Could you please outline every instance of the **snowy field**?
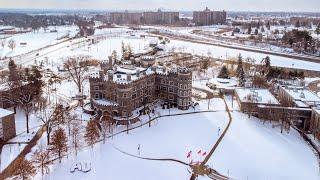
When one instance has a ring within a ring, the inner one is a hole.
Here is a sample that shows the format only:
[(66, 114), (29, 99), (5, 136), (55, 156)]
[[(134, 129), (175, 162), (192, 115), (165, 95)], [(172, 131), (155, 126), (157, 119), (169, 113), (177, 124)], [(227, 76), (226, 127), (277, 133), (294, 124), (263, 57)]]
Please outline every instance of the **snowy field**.
[[(39, 51), (40, 57), (35, 57), (35, 56), (19, 59), (22, 61), (26, 61), (33, 64), (34, 62), (32, 59), (40, 60), (46, 57), (50, 59), (60, 59), (67, 56), (71, 56), (79, 54), (89, 55), (100, 60), (105, 60), (115, 49), (118, 53), (119, 58), (120, 57), (121, 47), (121, 43), (130, 44), (134, 52), (145, 52), (148, 48), (149, 42), (156, 40), (156, 38), (146, 37), (141, 39), (140, 35), (146, 35), (145, 31), (133, 31), (124, 27), (123, 28), (97, 29), (95, 33), (96, 38), (97, 36), (103, 37), (99, 43), (91, 45), (87, 43), (81, 43), (84, 39), (73, 40), (72, 42), (66, 42), (45, 50)], [(41, 31), (15, 35), (11, 38), (16, 38), (18, 46), (12, 51), (6, 47), (4, 49), (0, 49), (0, 53), (1, 57), (18, 55), (32, 51), (57, 42), (56, 38), (67, 33), (74, 35), (77, 31), (76, 26), (68, 26), (64, 27), (57, 27), (58, 33), (50, 33), (49, 31), (45, 32), (42, 29)], [(222, 47), (176, 40), (171, 40), (171, 42), (165, 46), (167, 51), (173, 50), (207, 56), (209, 54), (216, 58), (225, 59), (233, 57), (237, 57), (240, 53), (245, 58), (250, 58), (255, 59), (256, 63), (260, 63), (262, 59), (266, 57), (266, 54)], [(319, 71), (320, 67), (319, 63), (310, 62), (272, 55), (268, 55), (270, 56), (272, 66), (284, 67)], [(172, 30), (172, 31), (184, 34), (189, 34), (192, 29), (188, 28), (184, 30), (177, 28)], [(29, 44), (25, 47), (19, 45), (20, 42), (26, 42)]]
[(310, 180), (315, 180), (320, 178), (319, 173), (319, 168), (317, 160), (311, 149), (294, 129), (288, 135), (285, 131), (282, 135), (279, 128), (272, 128), (270, 124), (267, 122), (263, 125), (262, 121), (254, 117), (250, 118), (245, 114), (236, 112), (232, 113), (232, 114), (234, 120), (230, 127), (229, 131), (224, 138), (214, 155), (209, 161), (209, 165), (211, 165), (222, 174), (227, 174), (238, 179), (248, 179), (261, 180), (265, 179), (280, 180), (286, 179), (295, 180), (307, 179)]
[[(226, 59), (231, 57), (234, 58), (241, 54), (244, 59), (249, 58), (254, 59), (256, 63), (261, 63), (262, 59), (266, 57), (267, 55), (262, 53), (253, 52), (247, 51), (228, 48), (210, 45), (196, 43), (183, 41), (179, 40), (171, 40), (169, 44), (167, 45), (167, 49), (170, 50), (174, 48), (177, 51), (207, 56), (209, 52), (214, 58)], [(299, 60), (291, 59), (292, 58), (283, 57), (272, 55), (268, 55), (270, 57), (271, 63), (272, 66), (292, 68), (320, 71), (320, 63), (316, 63)]]
[[(23, 54), (50, 45), (57, 43), (60, 40), (56, 40), (59, 38), (66, 35), (66, 34), (70, 34), (70, 38), (76, 34), (77, 27), (75, 26), (60, 26), (58, 27), (49, 27), (50, 30), (45, 31), (42, 29), (38, 30), (40, 31), (31, 32), (20, 34), (16, 34), (12, 36), (7, 38), (6, 40), (7, 44), (9, 40), (12, 39), (16, 42), (16, 46), (17, 47), (12, 50), (6, 45), (3, 49), (1, 46), (0, 53), (0, 58), (9, 57), (10, 57)], [(51, 29), (55, 29), (58, 31), (56, 32), (50, 32)], [(20, 43), (27, 43), (27, 45), (20, 45)]]
[[(196, 152), (200, 150), (209, 151), (212, 146), (218, 138), (218, 128), (225, 128), (227, 116), (225, 112), (215, 112), (213, 113), (208, 113), (162, 118), (158, 119), (151, 127), (145, 126), (132, 131), (128, 134), (123, 134), (116, 136), (112, 139), (107, 140), (106, 144), (100, 143), (95, 146), (92, 153), (91, 147), (85, 149), (76, 157), (70, 157), (60, 165), (58, 164), (53, 169), (53, 173), (49, 175), (47, 179), (98, 179), (102, 178), (109, 179), (188, 179), (190, 175), (187, 170), (187, 167), (173, 162), (155, 161), (140, 160), (121, 153), (115, 147), (134, 155), (138, 155), (137, 145), (140, 144), (140, 156), (155, 158), (174, 158), (189, 163), (190, 159), (185, 156), (190, 150)], [(77, 172), (73, 174), (69, 172), (69, 168), (78, 162), (90, 162), (92, 165), (92, 171), (88, 173)], [(195, 160), (201, 160), (200, 157), (194, 156)]]
[[(101, 142), (95, 145), (93, 149), (86, 147), (76, 156), (71, 153), (68, 158), (64, 158), (61, 164), (56, 163), (50, 169), (50, 174), (45, 177), (45, 179), (102, 179), (117, 179), (121, 180), (132, 179), (136, 180), (141, 179), (164, 180), (189, 179), (190, 175), (188, 171), (188, 167), (178, 163), (166, 161), (152, 161), (139, 159), (120, 152), (120, 150), (133, 155), (151, 158), (173, 158), (186, 162), (203, 160), (203, 156), (196, 154), (200, 150), (207, 153), (216, 141), (219, 135), (226, 126), (228, 117), (225, 111), (223, 102), (219, 99), (213, 99), (210, 103), (210, 108), (218, 112), (204, 113), (161, 118), (152, 123), (151, 127), (145, 126), (129, 132), (129, 134), (124, 133), (108, 139), (105, 144)], [(272, 128), (268, 122), (262, 125), (262, 121), (256, 118), (248, 118), (246, 114), (235, 112), (232, 115), (234, 119), (229, 130), (216, 151), (207, 164), (224, 175), (228, 175), (236, 179), (271, 179), (276, 180), (285, 179), (298, 180), (302, 179), (315, 180), (320, 178), (317, 160), (311, 149), (302, 139), (296, 131), (291, 130), (289, 134), (285, 133), (281, 134), (279, 128)], [(70, 169), (77, 163), (87, 164), (91, 163), (91, 171), (87, 173), (79, 172), (70, 173)], [(200, 101), (200, 109), (204, 110), (207, 106), (207, 101)], [(186, 158), (188, 151), (192, 151), (192, 158)], [(38, 174), (34, 179), (41, 179), (41, 175)], [(230, 106), (230, 96), (227, 100)], [(140, 144), (140, 151), (137, 149)], [(209, 179), (204, 177), (200, 179)]]

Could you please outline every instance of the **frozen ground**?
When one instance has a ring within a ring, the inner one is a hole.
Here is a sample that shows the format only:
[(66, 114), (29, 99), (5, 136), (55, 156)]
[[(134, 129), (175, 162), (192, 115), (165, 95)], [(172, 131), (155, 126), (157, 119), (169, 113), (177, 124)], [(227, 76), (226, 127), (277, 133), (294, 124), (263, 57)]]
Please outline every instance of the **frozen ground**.
[(310, 148), (299, 135), (295, 130), (291, 130), (289, 134), (285, 132), (286, 133), (281, 134), (279, 128), (272, 128), (268, 121), (264, 126), (261, 120), (254, 118), (249, 119), (247, 115), (236, 112), (235, 111), (232, 115), (234, 120), (228, 132), (212, 158), (210, 159), (209, 164), (223, 174), (228, 174), (232, 177), (236, 177), (236, 179), (253, 179), (257, 180), (261, 179), (274, 179), (272, 180), (283, 179), (300, 180), (302, 179), (315, 180), (320, 178), (319, 173), (319, 168), (317, 159)]
[[(201, 156), (197, 156), (198, 150), (209, 151), (212, 146), (218, 138), (218, 128), (223, 128), (226, 124), (226, 112), (216, 112), (214, 113), (208, 113), (162, 118), (153, 123), (151, 127), (146, 126), (130, 132), (128, 135), (124, 133), (111, 139), (107, 140), (106, 144), (100, 143), (95, 146), (92, 153), (91, 148), (87, 148), (80, 153), (77, 157), (70, 157), (61, 164), (57, 164), (53, 169), (52, 174), (46, 179), (99, 179), (103, 178), (108, 179), (172, 179), (188, 179), (190, 175), (187, 170), (187, 167), (173, 162), (155, 161), (150, 161), (137, 159), (124, 154), (116, 150), (113, 146), (131, 154), (138, 155), (137, 145), (140, 144), (140, 155), (144, 157), (161, 158), (175, 158), (187, 162), (191, 161), (185, 156), (190, 150), (194, 152), (193, 157), (194, 161), (199, 160)], [(77, 172), (73, 174), (69, 172), (69, 167), (78, 162), (90, 162), (92, 165), (92, 171), (88, 173)]]
[[(50, 173), (45, 179), (117, 179), (121, 180), (130, 179), (134, 180), (139, 179), (165, 180), (189, 179), (190, 177), (187, 167), (177, 163), (161, 161), (151, 161), (138, 159), (119, 152), (116, 148), (134, 155), (139, 155), (138, 147), (140, 143), (140, 156), (154, 158), (172, 158), (188, 162), (201, 160), (204, 158), (196, 153), (199, 151), (208, 152), (217, 139), (219, 133), (219, 128), (223, 129), (226, 125), (227, 121), (227, 115), (224, 108), (224, 103), (218, 99), (213, 99), (210, 103), (210, 108), (219, 111), (215, 112), (161, 118), (152, 123), (151, 127), (146, 126), (129, 132), (129, 134), (124, 133), (107, 140), (105, 144), (101, 143), (96, 144), (93, 149), (89, 147), (83, 149), (77, 156), (71, 155), (60, 164), (57, 163), (51, 167)], [(225, 175), (229, 175), (237, 179), (285, 179), (298, 180), (303, 179), (314, 180), (319, 179), (319, 170), (317, 160), (312, 151), (299, 135), (296, 131), (292, 130), (288, 133), (281, 134), (279, 128), (274, 128), (267, 122), (262, 125), (262, 121), (256, 118), (248, 118), (247, 115), (237, 112), (233, 112), (232, 115), (234, 120), (229, 130), (211, 159), (209, 160), (208, 164), (219, 172)], [(78, 172), (70, 173), (70, 168), (77, 163), (91, 163), (92, 170), (87, 173)], [(207, 105), (207, 101), (200, 101), (200, 109), (206, 109)], [(192, 158), (186, 158), (188, 151), (192, 151)], [(229, 106), (231, 97), (227, 97)], [(41, 179), (41, 175), (37, 175), (36, 179)], [(166, 110), (161, 114), (166, 114)]]
[[(6, 39), (7, 44), (9, 40), (12, 39), (16, 42), (16, 48), (13, 49), (13, 52), (6, 44), (5, 48), (0, 47), (0, 58), (9, 57), (23, 54), (55, 43), (60, 42), (57, 39), (69, 33), (71, 37), (75, 35), (77, 31), (76, 32), (77, 27), (75, 26), (61, 26), (57, 27), (49, 27), (49, 29), (55, 29), (58, 31), (56, 32), (50, 32), (50, 30), (44, 31), (45, 30), (41, 29), (38, 31), (19, 34), (14, 35)], [(20, 43), (27, 43), (27, 45), (20, 45)]]
[[(209, 52), (214, 58), (226, 59), (232, 57), (237, 57), (240, 53), (244, 59), (249, 58), (254, 59), (256, 63), (261, 63), (262, 59), (266, 57), (266, 54), (247, 51), (228, 48), (210, 45), (196, 43), (183, 41), (179, 40), (171, 40), (167, 46), (167, 50), (175, 49), (177, 51), (207, 56)], [(289, 58), (271, 55), (268, 55), (271, 61), (271, 65), (274, 66), (292, 68), (311, 70), (319, 71), (320, 67), (320, 63), (309, 62), (300, 60), (297, 60)]]

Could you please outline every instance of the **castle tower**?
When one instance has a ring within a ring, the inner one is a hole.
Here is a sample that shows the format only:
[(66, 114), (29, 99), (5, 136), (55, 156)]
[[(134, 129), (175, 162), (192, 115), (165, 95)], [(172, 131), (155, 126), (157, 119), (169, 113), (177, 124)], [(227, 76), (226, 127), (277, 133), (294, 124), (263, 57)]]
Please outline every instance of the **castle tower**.
[(190, 70), (186, 68), (178, 68), (178, 93), (177, 100), (178, 108), (184, 110), (188, 109), (190, 104), (191, 104), (191, 95), (190, 97), (192, 87), (191, 82), (192, 84), (192, 74)]

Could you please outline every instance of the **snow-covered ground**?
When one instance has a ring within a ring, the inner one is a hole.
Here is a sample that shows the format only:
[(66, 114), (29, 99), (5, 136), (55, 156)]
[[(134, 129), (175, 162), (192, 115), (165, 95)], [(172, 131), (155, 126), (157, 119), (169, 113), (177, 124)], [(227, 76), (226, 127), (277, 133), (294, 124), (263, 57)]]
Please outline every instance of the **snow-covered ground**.
[[(65, 157), (60, 165), (57, 161), (50, 169), (50, 173), (44, 179), (99, 179), (103, 178), (108, 179), (154, 179), (152, 180), (163, 179), (173, 180), (180, 179), (189, 179), (190, 175), (188, 171), (188, 167), (178, 163), (167, 161), (152, 161), (139, 159), (120, 152), (119, 150), (134, 155), (151, 158), (174, 158), (189, 163), (192, 158), (193, 161), (203, 160), (204, 156), (198, 155), (197, 151), (208, 152), (224, 129), (228, 121), (228, 116), (225, 111), (224, 102), (220, 99), (211, 99), (209, 108), (218, 112), (212, 112), (161, 118), (153, 122), (150, 127), (146, 126), (135, 129), (128, 134), (124, 133), (107, 139), (105, 144), (102, 142), (96, 144), (92, 150), (91, 147), (83, 148), (76, 157), (72, 152), (66, 159)], [(232, 112), (233, 121), (229, 130), (216, 151), (208, 163), (208, 165), (224, 175), (228, 175), (236, 179), (309, 179), (311, 180), (320, 178), (317, 159), (310, 148), (303, 140), (296, 131), (292, 130), (289, 133), (285, 132), (281, 134), (279, 128), (273, 126), (267, 122), (264, 125), (261, 120), (253, 117), (249, 118), (244, 114), (237, 112)], [(78, 171), (70, 174), (70, 170), (76, 163), (91, 164), (92, 171), (86, 173)], [(207, 107), (207, 100), (201, 101), (199, 109), (205, 110)], [(163, 114), (166, 114), (168, 110), (157, 109)], [(191, 158), (187, 158), (188, 151), (192, 151)], [(231, 97), (227, 97), (228, 105), (231, 104)], [(42, 179), (39, 173), (34, 179)], [(172, 113), (181, 112), (173, 109)], [(138, 149), (140, 144), (140, 152)]]
[[(70, 34), (70, 37), (72, 37), (76, 34), (77, 30), (77, 26), (61, 26), (57, 27), (49, 27), (49, 29), (55, 29), (58, 31), (56, 32), (50, 32), (50, 30), (44, 31), (45, 30), (41, 29), (38, 31), (19, 34), (16, 34), (6, 39), (6, 45), (4, 48), (0, 47), (0, 58), (9, 57), (10, 57), (23, 54), (46, 46), (54, 44), (60, 41), (58, 39), (65, 35)], [(16, 44), (16, 47), (12, 50), (8, 47), (8, 43), (10, 39), (14, 40)], [(22, 45), (19, 43), (26, 43), (26, 45)]]
[(221, 173), (229, 175), (238, 179), (253, 179), (257, 180), (262, 179), (286, 179), (297, 180), (302, 179), (315, 180), (320, 178), (319, 173), (319, 167), (316, 156), (313, 153), (311, 149), (295, 130), (291, 129), (289, 133), (285, 132), (282, 135), (279, 128), (272, 128), (270, 124), (267, 121), (264, 125), (262, 121), (254, 117), (250, 118), (245, 114), (234, 112), (232, 115), (234, 120), (233, 121), (228, 132), (221, 143), (213, 157), (209, 160), (209, 164)]
[[(52, 170), (54, 172), (46, 179), (99, 179), (103, 178), (108, 179), (170, 179), (188, 179), (190, 175), (187, 170), (188, 167), (173, 162), (157, 161), (150, 161), (138, 159), (124, 154), (118, 151), (115, 147), (134, 155), (138, 155), (138, 147), (140, 143), (140, 156), (155, 158), (173, 158), (187, 162), (191, 161), (185, 156), (190, 150), (194, 152), (195, 156), (199, 150), (208, 151), (215, 142), (218, 137), (218, 127), (222, 128), (226, 125), (225, 112), (218, 112), (216, 113), (209, 113), (189, 115), (165, 118), (162, 118), (153, 123), (151, 127), (146, 126), (132, 131), (128, 134), (124, 134), (116, 136), (112, 139), (107, 140), (106, 144), (100, 143), (95, 146), (93, 150), (89, 147), (84, 150), (76, 157), (70, 157), (61, 164), (57, 164)], [(81, 172), (69, 173), (70, 169), (76, 162), (90, 162), (93, 170), (85, 174)]]
[[(189, 42), (178, 40), (171, 40), (167, 46), (167, 50), (175, 49), (177, 51), (207, 56), (209, 54), (215, 58), (225, 59), (238, 57), (240, 53), (244, 59), (248, 58), (252, 58), (257, 64), (261, 63), (262, 59), (266, 57), (267, 55), (262, 53), (253, 52), (247, 51), (228, 48), (211, 45)], [(277, 56), (273, 55), (268, 55), (270, 57), (271, 63), (272, 66), (292, 68), (319, 71), (320, 67), (320, 63), (317, 63), (299, 60), (294, 59), (290, 58)]]

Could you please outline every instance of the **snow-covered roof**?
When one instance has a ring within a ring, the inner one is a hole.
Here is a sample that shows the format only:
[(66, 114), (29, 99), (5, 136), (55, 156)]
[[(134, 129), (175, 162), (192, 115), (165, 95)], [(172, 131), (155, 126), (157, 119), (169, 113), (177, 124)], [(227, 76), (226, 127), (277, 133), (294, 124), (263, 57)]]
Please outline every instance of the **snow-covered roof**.
[(8, 116), (12, 114), (14, 114), (14, 112), (4, 109), (0, 108), (0, 118), (2, 118)]
[(97, 105), (108, 106), (118, 106), (118, 104), (112, 101), (111, 101), (104, 99), (98, 99), (100, 100), (93, 99), (94, 103), (99, 104)]
[[(304, 103), (308, 105), (314, 105), (316, 103), (320, 103), (320, 97), (318, 96), (314, 93), (308, 90), (303, 87), (289, 86), (282, 86), (283, 90), (289, 94), (294, 100), (295, 102), (299, 102), (299, 101)], [(303, 104), (299, 103), (297, 105), (301, 104), (301, 105)]]
[[(268, 89), (264, 89), (248, 88), (238, 88), (240, 89), (236, 89), (236, 92), (239, 97), (241, 102), (253, 102), (259, 104), (279, 104), (278, 100), (272, 95)], [(252, 98), (252, 100), (249, 99)]]

